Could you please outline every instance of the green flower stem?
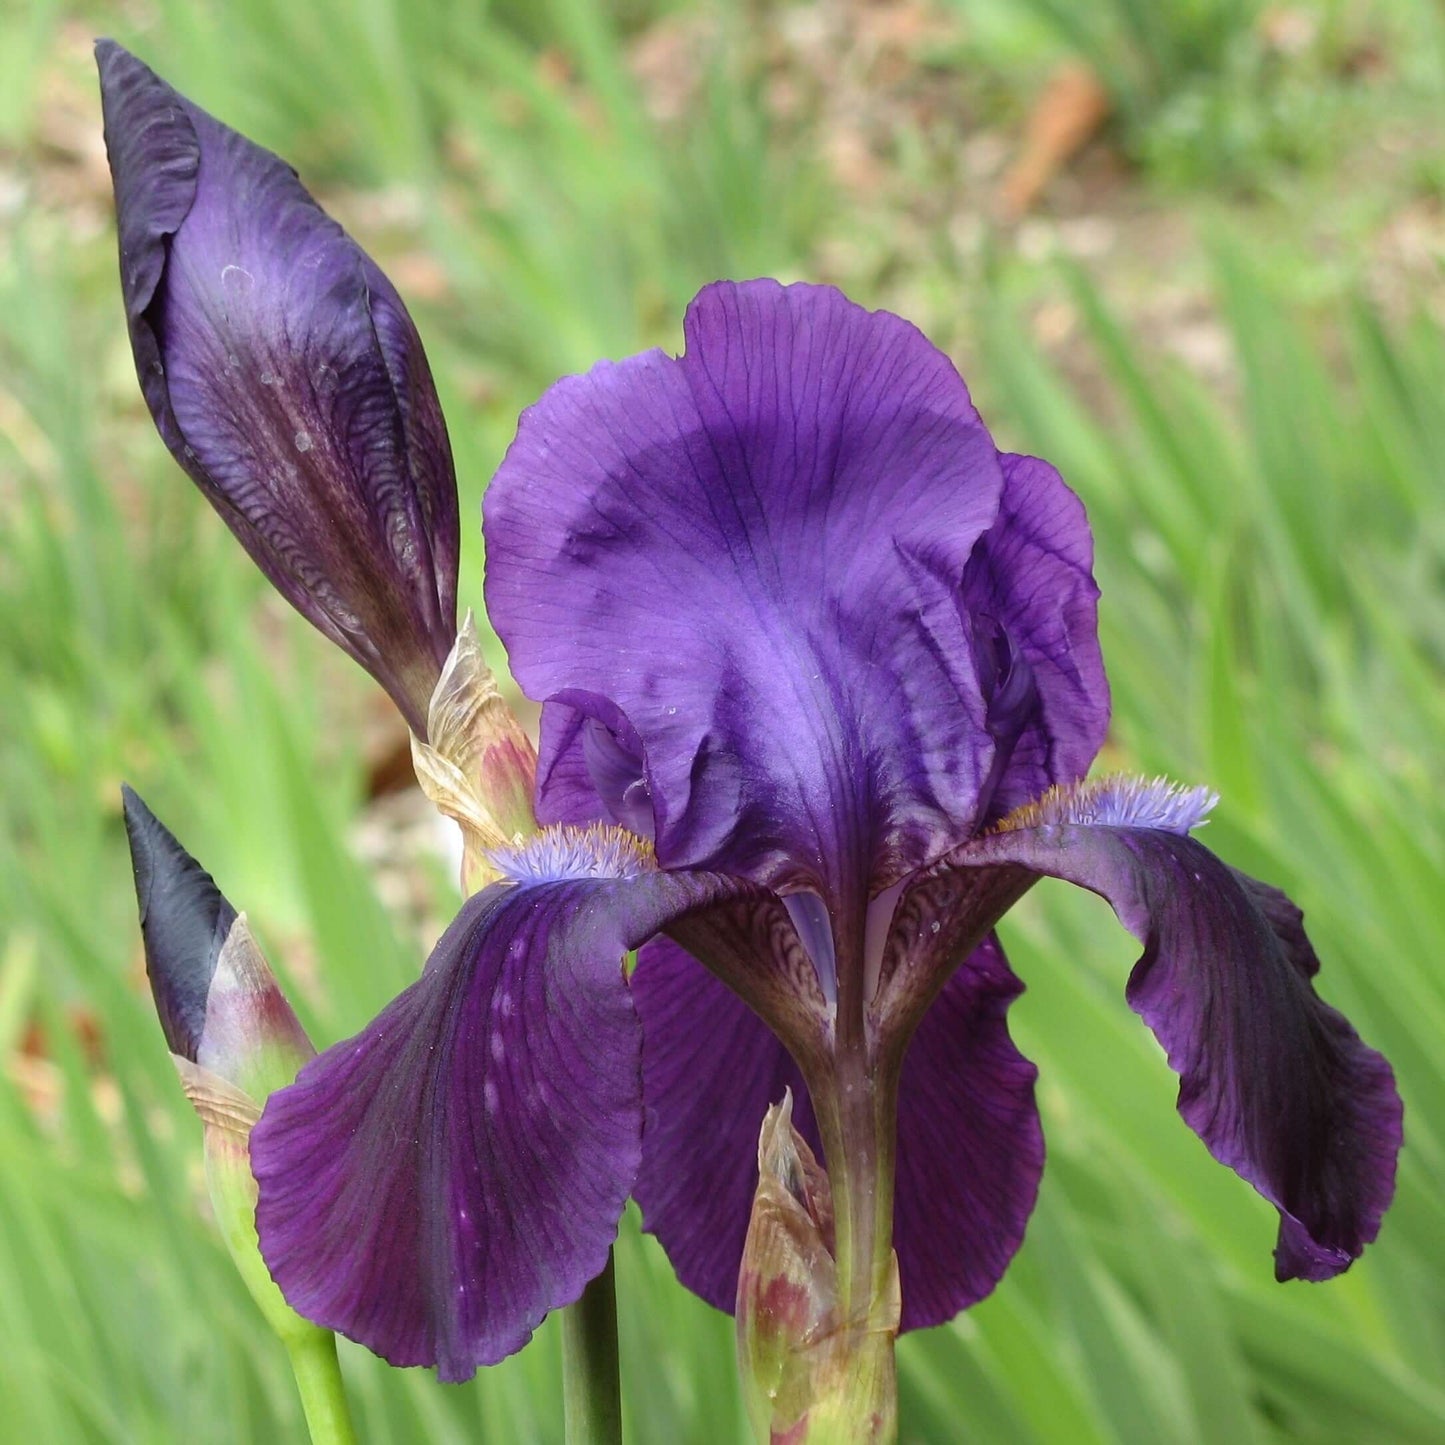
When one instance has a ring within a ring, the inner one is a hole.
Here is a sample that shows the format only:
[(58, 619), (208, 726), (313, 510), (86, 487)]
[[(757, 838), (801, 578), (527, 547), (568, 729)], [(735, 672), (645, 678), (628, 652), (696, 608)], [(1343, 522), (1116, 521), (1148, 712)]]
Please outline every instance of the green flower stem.
[(562, 1311), (565, 1439), (568, 1445), (622, 1445), (621, 1406), (614, 1264), (610, 1253), (606, 1268), (587, 1287), (578, 1301)]
[(289, 1340), (287, 1346), (293, 1371), (301, 1398), (312, 1445), (356, 1445), (357, 1439), (350, 1414), (338, 1361), (334, 1334), (314, 1329)]
[(248, 1132), (261, 1110), (249, 1096), (203, 1069), (178, 1058), (177, 1063), (189, 1097), (205, 1122), (205, 1161), (208, 1186), (216, 1221), (236, 1268), (271, 1330), (287, 1349), (314, 1445), (355, 1445), (356, 1440), (337, 1359), (334, 1335), (304, 1319), (289, 1307), (260, 1255), (255, 1223), (257, 1185), (250, 1168)]

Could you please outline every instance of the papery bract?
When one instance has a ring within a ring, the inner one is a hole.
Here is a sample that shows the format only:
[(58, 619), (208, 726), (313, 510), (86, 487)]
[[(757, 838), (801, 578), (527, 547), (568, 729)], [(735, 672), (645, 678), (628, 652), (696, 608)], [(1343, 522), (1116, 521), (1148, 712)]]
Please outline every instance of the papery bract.
[(489, 855), (493, 850), (523, 841), (537, 830), (532, 801), (537, 763), (535, 748), (502, 697), (495, 678), (486, 665), (472, 614), (468, 612), (428, 707), (426, 742), (413, 734), (412, 755), (418, 783), (440, 812), (459, 824), (463, 845), (462, 882), (468, 896), (500, 876)]

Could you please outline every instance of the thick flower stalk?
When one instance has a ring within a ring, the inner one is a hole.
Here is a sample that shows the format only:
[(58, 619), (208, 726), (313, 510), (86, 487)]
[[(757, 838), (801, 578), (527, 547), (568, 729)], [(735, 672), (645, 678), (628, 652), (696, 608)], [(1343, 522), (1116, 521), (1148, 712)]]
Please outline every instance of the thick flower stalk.
[(383, 684), (415, 732), (424, 735), (427, 705), (455, 636), (459, 530), (455, 481), (447, 433), (421, 342), (402, 302), (380, 269), (313, 200), (287, 164), (197, 108), (117, 44), (97, 44), (107, 148), (115, 187), (122, 288), (139, 381), (157, 428), (170, 450), (282, 595)]
[(749, 1414), (760, 1441), (892, 1440), (896, 1432), (896, 1381), (893, 1346), (899, 1323), (896, 1265), (889, 1294), (858, 1320), (840, 1314), (830, 1182), (805, 1139), (792, 1125), (792, 1094), (785, 1089), (783, 1101), (767, 1110), (758, 1143), (758, 1181), (739, 1273), (736, 1307), (739, 1363)]

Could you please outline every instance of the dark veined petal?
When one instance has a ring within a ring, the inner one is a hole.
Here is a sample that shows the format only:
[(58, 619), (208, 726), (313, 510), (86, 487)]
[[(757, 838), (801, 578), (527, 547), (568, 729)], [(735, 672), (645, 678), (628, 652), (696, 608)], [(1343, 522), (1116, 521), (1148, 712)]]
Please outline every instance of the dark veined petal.
[(1003, 480), (996, 451), (951, 363), (906, 321), (855, 306), (833, 289), (760, 282), (708, 286), (688, 310), (682, 359), (652, 352), (558, 382), (527, 414), (485, 501), (488, 608), (524, 690), (543, 701), (576, 690), (610, 699), (639, 737), (663, 866), (713, 866), (776, 887), (855, 899), (900, 877), (970, 831), (992, 759), (971, 617), (959, 604), (959, 586), (975, 544), (997, 517)]
[[(1015, 1049), (1006, 1030), (1005, 1010), (1022, 989), (994, 940), (988, 940), (956, 971), (917, 1032), (904, 1060), (899, 1105), (894, 1241), (899, 1263), (904, 1330), (940, 1323), (991, 1291), (1019, 1246), (1035, 1199), (1043, 1161), (1042, 1136), (1032, 1093), (1036, 1071)], [(658, 938), (641, 951), (633, 991), (644, 1032), (643, 1073), (647, 1120), (636, 1193), (647, 1230), (657, 1235), (682, 1283), (713, 1305), (731, 1312), (757, 1175), (758, 1132), (767, 1108), (792, 1089), (795, 1125), (822, 1157), (806, 1085), (785, 1048), (753, 1012), (672, 940)]]
[(1345, 1269), (1375, 1237), (1394, 1190), (1396, 1159), (1402, 1138), (1402, 1107), (1388, 1062), (1363, 1044), (1345, 1018), (1316, 995), (1311, 981), (1319, 966), (1297, 910), (1281, 893), (1229, 868), (1187, 833), (1214, 801), (1211, 794), (1125, 780), (1109, 779), (1056, 793), (1008, 818), (1000, 830), (956, 850), (903, 894), (885, 953), (878, 1015), (885, 1020), (910, 1016), (945, 964), (921, 923), (951, 898), (959, 933), (986, 928), (1039, 875), (1062, 878), (1102, 895), (1145, 949), (1128, 980), (1127, 999), (1159, 1039), (1180, 1082), (1178, 1111), (1218, 1160), (1235, 1170), (1281, 1211), (1276, 1277), (1325, 1279)]
[(676, 915), (731, 891), (716, 876), (665, 874), (645, 866), (635, 844), (619, 837), (546, 837), (506, 861), (522, 882), (497, 884), (471, 899), (438, 944), (422, 976), (358, 1036), (323, 1053), (271, 1101), (252, 1135), (252, 1160), (261, 1191), (256, 1215), (263, 1257), (292, 1306), (312, 1320), (349, 1335), (396, 1365), (436, 1364), (442, 1380), (457, 1381), (519, 1349), (549, 1310), (572, 1302), (604, 1264), (641, 1155), (640, 1031), (622, 968), (623, 955)]
[(247, 930), (245, 921), (225, 899), (210, 876), (129, 787), (122, 790), (149, 981), (167, 1045), (176, 1057), (200, 1066), (258, 1100), (291, 1077), (315, 1051)]
[(733, 1313), (739, 1268), (757, 1181), (758, 1135), (767, 1109), (793, 1090), (793, 1122), (821, 1158), (821, 1148), (802, 1074), (776, 1036), (738, 996), (672, 940), (659, 937), (642, 949), (633, 978), (633, 995), (643, 1028), (643, 1092), (646, 1108), (642, 1161), (635, 1190), (646, 1230), (659, 1238), (680, 1281), (715, 1307)]
[(1034, 1098), (1036, 1067), (1019, 1053), (1008, 1032), (1006, 1011), (1022, 989), (995, 938), (980, 943), (951, 977), (920, 1024), (904, 1056), (900, 1088), (894, 1234), (902, 1291), (902, 1330), (942, 1324), (992, 1292), (1020, 1245), (1035, 1203), (1044, 1162), (1043, 1136)]
[[(1037, 796), (1051, 785), (1082, 779), (1104, 741), (1110, 714), (1110, 697), (1097, 635), (1097, 588), (1092, 575), (1092, 538), (1082, 504), (1049, 463), (1033, 457), (1006, 455), (1000, 457), (1005, 481), (998, 518), (976, 547), (966, 568), (962, 588), (963, 607), (974, 620), (977, 643), (993, 643), (978, 664), (987, 702), (986, 725), (997, 747), (986, 789), (986, 817), (997, 818)], [(983, 624), (989, 620), (997, 627), (991, 640)]]
[(536, 809), (539, 824), (583, 824), (612, 821), (592, 779), (583, 750), (583, 733), (588, 717), (578, 708), (552, 699), (542, 706), (539, 729), (539, 766), (536, 788)]
[(420, 339), (395, 290), (360, 248), (317, 206), (288, 165), (192, 105), (114, 41), (97, 44), (107, 145), (114, 179), (126, 314), (142, 390), (164, 441), (280, 592), (386, 687), (416, 732), (424, 734), (427, 702), (456, 633), (457, 501), (449, 442)]

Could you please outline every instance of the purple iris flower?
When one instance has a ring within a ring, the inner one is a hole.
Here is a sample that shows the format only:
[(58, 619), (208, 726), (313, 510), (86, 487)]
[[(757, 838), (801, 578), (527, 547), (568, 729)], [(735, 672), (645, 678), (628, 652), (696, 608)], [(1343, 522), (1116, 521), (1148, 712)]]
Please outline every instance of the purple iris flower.
[(520, 1348), (548, 1310), (572, 1302), (604, 1264), (624, 1201), (634, 1194), (685, 1284), (722, 1309), (733, 1308), (764, 1112), (792, 1089), (795, 1122), (821, 1149), (831, 1181), (841, 1316), (854, 1319), (885, 1294), (896, 1249), (904, 1329), (942, 1322), (989, 1293), (1021, 1243), (1044, 1162), (1032, 1067), (1008, 1037), (1007, 1008), (1021, 990), (993, 931), (1000, 916), (1043, 875), (1101, 893), (1143, 948), (1126, 993), (1180, 1075), (1179, 1111), (1206, 1146), (1278, 1208), (1277, 1277), (1323, 1279), (1344, 1270), (1376, 1234), (1393, 1189), (1402, 1113), (1390, 1068), (1312, 988), (1317, 960), (1290, 901), (1223, 863), (1189, 835), (1214, 797), (1149, 781), (1081, 782), (1105, 735), (1110, 703), (1097, 640), (1091, 540), (1082, 506), (1045, 461), (998, 453), (950, 361), (901, 318), (863, 310), (830, 288), (757, 282), (708, 286), (689, 308), (681, 358), (654, 351), (559, 382), (528, 412), (486, 498), (487, 607), (524, 692), (543, 703), (536, 839), (493, 856), (506, 877), (467, 902), (416, 982), (358, 1036), (323, 1053), (272, 1099), (251, 1138), (263, 1256), (294, 1307), (400, 1364), (434, 1363), (451, 1380)]
[(140, 385), (163, 440), (276, 588), (314, 625), (367, 669), (390, 693), (415, 733), (424, 737), (428, 702), (456, 635), (456, 584), (459, 532), (455, 478), (447, 433), (419, 336), (397, 293), (368, 256), (319, 208), (288, 165), (196, 107), (113, 41), (96, 44), (108, 151), (115, 189), (123, 295)]

